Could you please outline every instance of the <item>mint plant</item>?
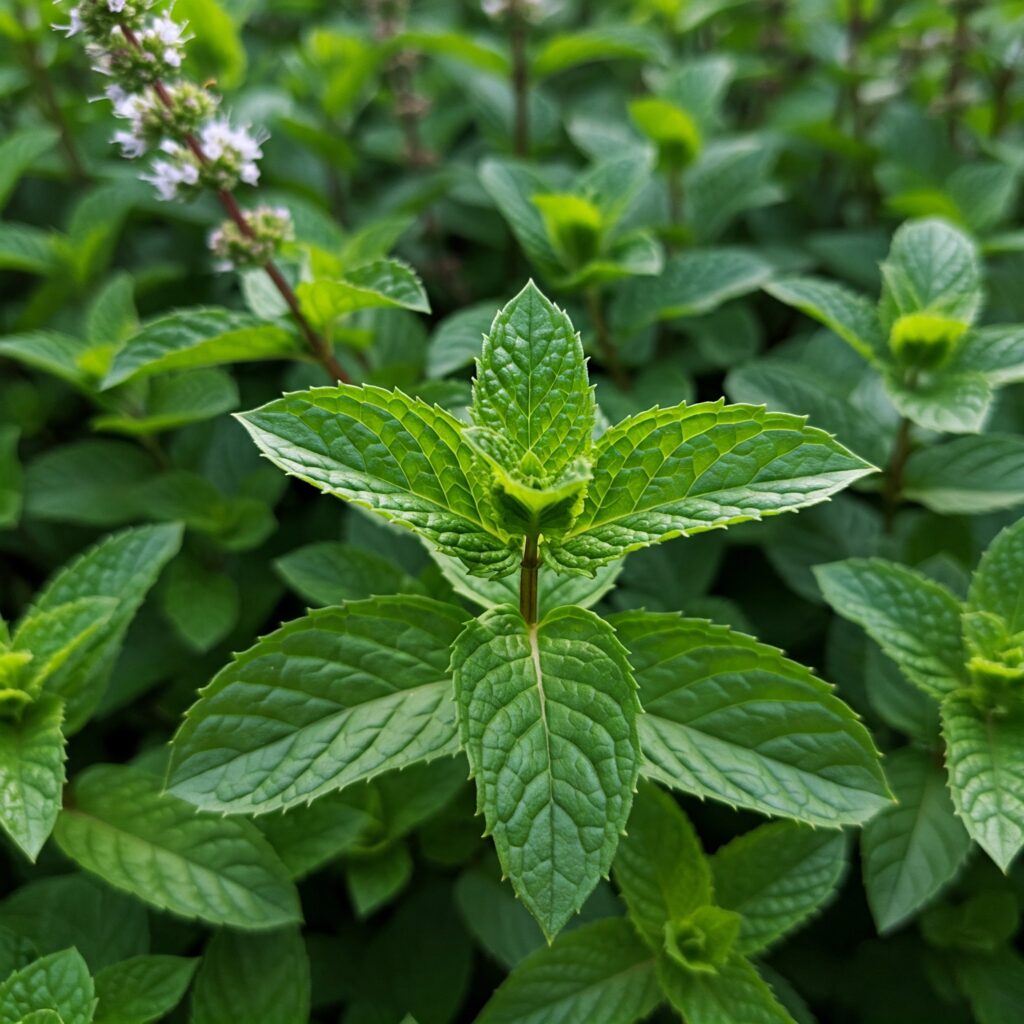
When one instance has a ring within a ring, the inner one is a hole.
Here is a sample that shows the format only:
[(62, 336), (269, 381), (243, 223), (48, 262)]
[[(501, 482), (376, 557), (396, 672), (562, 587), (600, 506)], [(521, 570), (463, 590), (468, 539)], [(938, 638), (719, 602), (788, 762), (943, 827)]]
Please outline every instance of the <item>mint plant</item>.
[[(648, 410), (594, 436), (596, 411), (581, 344), (566, 315), (530, 284), (496, 316), (478, 362), (470, 425), (397, 391), (344, 385), (289, 395), (240, 417), (262, 452), (283, 470), (413, 530), (469, 576), (499, 580), (519, 570), (518, 606), (501, 602), (467, 624), (458, 610), (415, 596), (380, 598), (313, 613), (268, 637), (217, 676), (191, 711), (173, 743), (170, 791), (209, 811), (262, 813), (294, 806), (394, 769), (464, 750), (477, 786), (477, 802), (504, 869), (519, 896), (550, 938), (567, 923), (611, 866), (641, 772), (677, 788), (827, 826), (864, 821), (888, 796), (870, 739), (851, 712), (815, 676), (755, 642), (709, 623), (642, 615), (610, 623), (589, 610), (583, 589), (574, 605), (542, 608), (542, 572), (595, 578), (599, 569), (649, 544), (814, 505), (872, 468), (799, 418), (721, 402)], [(689, 649), (697, 661), (708, 650), (710, 679), (738, 669), (750, 696), (722, 692), (694, 667), (665, 677), (665, 665)], [(748, 699), (780, 702), (758, 737), (742, 737), (729, 727)], [(367, 677), (362, 664), (372, 650), (380, 667)], [(239, 729), (258, 704), (260, 725)], [(696, 721), (718, 719), (706, 732)]]

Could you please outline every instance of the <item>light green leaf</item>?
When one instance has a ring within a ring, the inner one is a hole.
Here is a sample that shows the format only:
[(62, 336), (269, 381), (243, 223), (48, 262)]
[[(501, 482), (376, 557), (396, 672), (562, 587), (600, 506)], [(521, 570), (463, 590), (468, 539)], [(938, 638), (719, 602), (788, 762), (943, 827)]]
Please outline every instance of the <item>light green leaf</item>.
[(664, 956), (659, 959), (658, 973), (662, 988), (670, 1003), (684, 1018), (687, 1024), (729, 1024), (741, 1021), (745, 1024), (795, 1024), (790, 1014), (777, 1000), (768, 984), (760, 977), (753, 965), (740, 954), (735, 954), (716, 973), (687, 971)]
[(867, 360), (877, 362), (887, 354), (887, 347), (874, 306), (868, 299), (834, 282), (810, 277), (794, 277), (771, 282), (765, 285), (765, 290), (780, 301), (793, 306), (824, 325), (849, 344)]
[[(303, 546), (275, 560), (274, 567), (283, 580), (303, 598), (314, 605), (329, 606), (379, 595), (389, 595), (397, 592), (416, 593), (420, 591), (420, 584), (387, 558), (349, 543), (325, 541)], [(463, 565), (456, 559), (449, 559), (457, 565)], [(475, 582), (484, 582), (474, 577)]]
[(730, 300), (749, 293), (764, 285), (772, 275), (772, 267), (752, 251), (734, 247), (711, 247), (677, 254), (669, 258), (661, 274), (654, 278), (635, 278), (617, 290), (610, 312), (611, 321), (619, 329), (628, 333), (636, 332), (656, 321), (698, 316), (710, 312)]
[(106, 967), (96, 975), (95, 982), (98, 1004), (94, 1024), (149, 1024), (164, 1017), (181, 1001), (198, 964), (198, 960), (179, 956), (159, 955), (140, 955)]
[(884, 381), (886, 390), (894, 405), (901, 414), (926, 429), (951, 433), (977, 433), (981, 431), (992, 403), (993, 391), (988, 379), (981, 373), (956, 373), (943, 370), (930, 375), (928, 379), (910, 385), (905, 383), (895, 374), (885, 374)]
[(1024, 381), (1024, 329), (1017, 325), (993, 325), (970, 331), (963, 339), (954, 357), (950, 369), (981, 373), (994, 387)]
[(645, 1018), (653, 1011), (661, 998), (650, 952), (638, 938), (627, 920), (620, 918), (595, 922), (562, 935), (549, 947), (538, 950), (517, 966), (493, 996), (478, 1019), (476, 1024), (567, 1024), (571, 1021), (585, 1021), (589, 1024), (632, 1024)]
[(871, 738), (852, 711), (832, 693), (832, 687), (771, 647), (723, 626), (664, 613), (626, 612), (610, 619), (630, 655), (645, 712), (639, 722), (644, 774), (663, 785), (730, 804), (830, 828), (864, 822), (888, 802), (888, 793)]
[(610, 627), (591, 612), (577, 608), (558, 608), (531, 628), (511, 606), (491, 610), (468, 624), (453, 648), (452, 659), (461, 738), (477, 782), (478, 804), (492, 835), (505, 873), (548, 937), (554, 936), (580, 907), (610, 865), (632, 801), (640, 753), (636, 729), (639, 706), (625, 653)]
[(921, 448), (912, 453), (906, 464), (903, 493), (906, 498), (917, 501), (936, 513), (952, 515), (975, 515), (1011, 508), (1024, 503), (1024, 438), (1010, 434), (990, 434), (957, 438), (945, 444)]
[[(180, 524), (170, 523), (126, 530), (102, 540), (59, 571), (35, 599), (17, 627), (12, 642), (15, 650), (28, 645), (38, 648), (32, 637), (48, 632), (43, 626), (60, 622), (67, 633), (54, 630), (48, 641), (59, 639), (73, 655), (56, 664), (45, 682), (46, 689), (65, 701), (65, 732), (70, 734), (80, 728), (99, 702), (128, 626), (163, 567), (178, 550), (183, 533)], [(118, 602), (112, 614), (108, 602)], [(81, 613), (87, 613), (88, 622), (83, 625)], [(70, 620), (62, 613), (73, 612)]]
[(965, 695), (955, 694), (943, 701), (941, 708), (943, 735), (947, 745), (947, 768), (954, 805), (969, 834), (1005, 872), (1024, 843), (1024, 714), (1019, 707), (1004, 711), (980, 709)]
[(960, 628), (960, 604), (946, 588), (917, 570), (879, 559), (851, 559), (815, 568), (814, 572), (825, 599), (837, 613), (861, 626), (900, 668), (908, 680), (930, 695), (939, 698), (965, 684), (965, 657)]
[(649, 784), (640, 787), (634, 801), (624, 838), (620, 841), (614, 864), (615, 878), (625, 900), (633, 923), (651, 948), (658, 951), (664, 943), (667, 923), (687, 919), (696, 909), (711, 904), (713, 888), (711, 872), (693, 826), (672, 797)]
[(438, 407), (374, 387), (338, 386), (291, 394), (238, 417), (261, 450), (277, 467), (331, 494), (365, 506), (427, 538), (443, 552), (460, 558), (472, 569), (499, 575), (512, 571), (521, 556), (492, 525), (488, 474), (482, 473), (479, 458), (462, 436), (462, 424)]
[(63, 1024), (91, 1024), (95, 1002), (93, 981), (85, 961), (76, 949), (67, 949), (39, 959), (9, 976), (0, 987), (0, 1024), (21, 1024), (23, 1019), (41, 1011), (52, 1010)]
[(630, 552), (668, 539), (795, 510), (820, 502), (873, 469), (821, 430), (806, 426), (802, 418), (743, 405), (726, 405), (723, 401), (650, 410), (625, 420), (602, 435), (595, 446), (593, 476), (581, 511), (563, 540), (545, 546), (546, 553), (559, 567), (591, 573), (597, 566)]
[(61, 729), (63, 710), (60, 700), (43, 697), (24, 709), (19, 720), (0, 721), (0, 825), (31, 861), (35, 860), (54, 827), (60, 808), (65, 775), (64, 766), (65, 757), (64, 738)]
[(970, 838), (955, 813), (946, 784), (945, 773), (928, 752), (907, 747), (889, 756), (886, 761), (886, 773), (899, 804), (887, 808), (865, 825), (861, 838), (865, 889), (877, 928), (883, 933), (895, 928), (907, 920), (951, 882), (966, 859), (971, 846)]
[(611, 60), (633, 60), (659, 62), (667, 55), (664, 42), (658, 35), (645, 28), (622, 24), (613, 26), (601, 25), (569, 33), (557, 34), (547, 39), (533, 58), (531, 72), (534, 77), (543, 78), (588, 63)]
[(229, 1021), (258, 1021), (262, 1024), (308, 1024), (310, 1008), (310, 967), (305, 945), (298, 929), (290, 928), (258, 935), (219, 931), (207, 944), (200, 969), (197, 975), (192, 1000), (191, 1024), (224, 1024)]
[(171, 370), (190, 369), (243, 361), (292, 356), (301, 351), (296, 337), (283, 327), (263, 321), (248, 314), (214, 307), (195, 307), (170, 313), (147, 323), (118, 350), (102, 386), (107, 389), (128, 380), (150, 376)]
[(514, 463), (503, 468), (523, 471), (531, 477), (543, 472), (546, 479), (560, 476), (569, 466), (589, 451), (595, 416), (594, 393), (588, 382), (586, 363), (580, 339), (566, 314), (552, 303), (531, 282), (497, 314), (484, 341), (475, 379), (471, 413), (476, 425), (499, 432), (508, 444)]
[(64, 240), (59, 234), (27, 225), (0, 222), (0, 270), (12, 270), (35, 274), (46, 275), (56, 271), (60, 265), (61, 244)]
[(0, 210), (5, 205), (11, 193), (21, 177), (35, 162), (38, 158), (50, 150), (58, 140), (59, 134), (53, 127), (39, 125), (9, 132), (0, 145)]
[(298, 896), (283, 865), (252, 822), (199, 813), (192, 805), (161, 791), (160, 779), (128, 766), (96, 765), (77, 775), (71, 789), (70, 801), (56, 822), (55, 839), (67, 856), (114, 887), (128, 891), (141, 900), (184, 917), (240, 928), (266, 929), (300, 919)]
[(88, 341), (52, 330), (35, 330), (0, 337), (0, 356), (10, 358), (26, 366), (46, 372), (80, 388), (88, 386), (89, 376), (82, 366), (83, 357), (92, 347)]
[(989, 612), (997, 615), (1005, 622), (1007, 632), (1012, 635), (1024, 629), (1024, 518), (1001, 531), (985, 551), (972, 578), (967, 603), (968, 611)]
[(462, 31), (440, 31), (433, 29), (411, 29), (398, 32), (387, 41), (396, 53), (410, 49), (434, 56), (454, 59), (497, 76), (505, 77), (509, 74), (510, 62), (505, 53), (490, 40), (475, 39)]
[(0, 425), (0, 530), (12, 528), (17, 525), (20, 518), (22, 502), (22, 472), (17, 450), (20, 433), (19, 427), (12, 425)]
[(314, 611), (258, 641), (216, 676), (189, 712), (173, 743), (169, 789), (203, 808), (233, 813), (261, 813), (301, 803), (384, 772), (456, 752), (457, 742), (451, 678), (448, 671), (449, 649), (459, 633), (464, 613), (450, 605), (416, 596), (386, 597)]
[(793, 822), (773, 822), (749, 831), (720, 848), (711, 860), (717, 905), (742, 914), (742, 924), (736, 949), (743, 954), (760, 953), (803, 924), (829, 901), (840, 884), (846, 869), (846, 837), (840, 833), (821, 831)]
[(964, 234), (943, 220), (932, 218), (907, 222), (896, 231), (887, 259), (882, 263), (883, 289), (880, 307), (884, 327), (889, 327), (898, 316), (925, 312), (950, 318), (964, 324), (971, 324), (980, 312), (984, 297), (980, 262), (975, 244)]

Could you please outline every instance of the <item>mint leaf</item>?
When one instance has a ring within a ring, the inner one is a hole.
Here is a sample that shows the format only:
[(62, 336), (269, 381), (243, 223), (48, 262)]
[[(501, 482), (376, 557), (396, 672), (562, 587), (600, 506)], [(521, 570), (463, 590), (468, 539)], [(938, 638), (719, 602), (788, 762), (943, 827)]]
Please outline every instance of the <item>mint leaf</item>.
[(982, 710), (966, 696), (955, 693), (941, 705), (943, 733), (947, 746), (947, 768), (954, 805), (969, 834), (1005, 873), (1024, 843), (1024, 713), (1019, 707), (1003, 711)]
[(960, 604), (945, 587), (916, 570), (879, 559), (851, 559), (814, 568), (814, 572), (826, 600), (838, 614), (863, 627), (868, 634), (899, 667), (907, 679), (927, 694), (939, 698), (965, 684), (964, 665), (966, 658), (960, 631)]
[(565, 537), (545, 548), (553, 562), (564, 569), (588, 572), (629, 552), (667, 539), (796, 510), (820, 502), (873, 469), (822, 431), (805, 425), (803, 418), (720, 402), (650, 410), (632, 417), (607, 431), (595, 445), (593, 475), (582, 509)]
[(205, 809), (236, 813), (261, 813), (294, 805), (392, 769), (453, 753), (458, 747), (449, 663), (449, 648), (459, 634), (464, 615), (455, 607), (421, 597), (397, 595), (314, 611), (258, 641), (217, 675), (191, 709), (174, 740), (169, 777), (170, 791)]
[(636, 726), (639, 705), (625, 653), (610, 626), (589, 611), (577, 608), (555, 609), (537, 625), (528, 626), (516, 609), (507, 606), (494, 609), (468, 624), (453, 648), (452, 659), (461, 738), (477, 781), (478, 802), (505, 870), (518, 894), (549, 938), (555, 935), (578, 909), (609, 867), (630, 808), (640, 755)]
[(65, 744), (61, 728), (63, 709), (60, 700), (45, 696), (24, 709), (19, 719), (0, 722), (0, 825), (31, 861), (35, 860), (54, 827), (60, 809), (64, 779)]
[(629, 652), (645, 713), (639, 720), (644, 775), (666, 786), (772, 815), (779, 815), (830, 828), (863, 822), (887, 804), (888, 794), (872, 740), (853, 712), (832, 693), (832, 687), (771, 647), (722, 626), (665, 613), (627, 612), (610, 619)]
[(460, 557), (472, 570), (502, 575), (512, 570), (521, 556), (510, 548), (507, 538), (494, 527), (486, 472), (482, 474), (478, 456), (462, 436), (462, 425), (448, 413), (402, 394), (377, 388), (342, 385), (291, 394), (238, 417), (263, 453), (279, 468), (331, 494), (362, 505), (422, 535), (446, 554)]
[(477, 1024), (555, 1024), (572, 1021), (586, 1021), (590, 1024), (632, 1024), (645, 1018), (654, 1010), (661, 998), (650, 952), (637, 937), (628, 921), (620, 918), (595, 922), (559, 936), (550, 947), (539, 949), (519, 964), (499, 988), (478, 1019)]
[(94, 1024), (147, 1024), (160, 1019), (170, 1012), (182, 999), (198, 964), (197, 960), (179, 956), (159, 955), (141, 955), (104, 968), (95, 976), (95, 985), (98, 1002)]
[(917, 501), (937, 513), (951, 515), (975, 515), (1012, 508), (1024, 503), (1024, 439), (1016, 435), (989, 433), (982, 436), (957, 438), (945, 444), (921, 448), (914, 452), (907, 461), (903, 492), (906, 498)]
[(285, 328), (244, 313), (213, 307), (195, 307), (170, 313), (147, 323), (119, 349), (102, 384), (105, 389), (127, 381), (173, 370), (191, 369), (244, 361), (293, 356), (302, 351), (297, 338)]
[(1024, 518), (1001, 531), (985, 551), (972, 578), (967, 603), (968, 611), (988, 612), (999, 616), (1005, 624), (1007, 632), (1011, 634), (1024, 630)]
[(970, 331), (964, 338), (953, 360), (952, 369), (981, 373), (994, 387), (1024, 381), (1024, 330), (1018, 325), (992, 325)]
[(353, 860), (348, 864), (346, 874), (349, 897), (356, 915), (360, 919), (365, 919), (381, 908), (393, 902), (409, 883), (413, 873), (413, 860), (405, 843), (397, 843), (386, 847), (374, 855)]
[[(324, 541), (305, 545), (275, 560), (274, 567), (278, 574), (300, 597), (314, 605), (328, 606), (378, 595), (393, 594), (397, 592), (418, 593), (421, 585), (387, 558), (351, 544), (338, 541)], [(463, 566), (457, 559), (450, 559), (456, 565)], [(484, 582), (474, 577), (474, 581)]]
[(917, 381), (912, 385), (905, 383), (895, 374), (885, 374), (884, 380), (886, 391), (899, 412), (924, 428), (940, 432), (959, 433), (980, 433), (989, 412), (993, 398), (993, 391), (988, 379), (981, 373), (957, 373), (944, 370), (923, 381)]
[(861, 839), (865, 887), (874, 920), (881, 933), (901, 925), (951, 882), (966, 859), (971, 846), (970, 838), (955, 814), (943, 771), (926, 751), (906, 748), (890, 755), (886, 762), (886, 773), (898, 803), (886, 809), (866, 824)]
[(474, 384), (472, 416), (477, 425), (499, 432), (510, 446), (514, 464), (504, 468), (526, 470), (532, 476), (540, 472), (552, 480), (589, 451), (595, 416), (594, 395), (588, 381), (585, 357), (580, 339), (566, 314), (552, 303), (531, 282), (497, 314), (484, 341)]
[(308, 1024), (310, 1008), (310, 968), (305, 946), (298, 929), (288, 928), (256, 935), (225, 931), (218, 932), (207, 944), (196, 980), (192, 997), (191, 1024), (223, 1024), (227, 1021), (259, 1021), (268, 1024)]
[(71, 799), (56, 823), (55, 838), (65, 854), (85, 869), (146, 902), (179, 915), (240, 928), (268, 928), (300, 919), (298, 897), (285, 869), (259, 831), (250, 822), (198, 813), (191, 805), (162, 791), (158, 777), (128, 766), (96, 765), (77, 775), (71, 788)]
[(13, 425), (0, 425), (0, 530), (12, 528), (17, 525), (20, 518), (22, 502), (22, 472), (17, 450), (20, 433), (20, 427)]
[(884, 360), (887, 351), (886, 342), (874, 306), (868, 299), (838, 284), (822, 279), (807, 277), (795, 277), (769, 282), (763, 289), (780, 301), (796, 308), (824, 325), (849, 344), (867, 360), (874, 363)]
[(712, 877), (697, 835), (688, 819), (672, 798), (648, 783), (639, 788), (631, 811), (625, 836), (620, 842), (614, 864), (615, 878), (628, 907), (630, 917), (640, 934), (655, 951), (660, 950), (665, 940), (665, 926), (672, 921), (685, 919), (696, 910), (712, 902)]
[(845, 835), (819, 830), (792, 822), (774, 822), (746, 832), (719, 849), (711, 860), (717, 905), (742, 914), (742, 923), (736, 949), (743, 954), (760, 953), (803, 924), (829, 901), (841, 882), (847, 865)]
[(10, 975), (0, 986), (0, 1024), (18, 1024), (32, 1014), (51, 1010), (63, 1024), (91, 1024), (95, 1002), (93, 981), (85, 961), (76, 949), (68, 949), (39, 959)]

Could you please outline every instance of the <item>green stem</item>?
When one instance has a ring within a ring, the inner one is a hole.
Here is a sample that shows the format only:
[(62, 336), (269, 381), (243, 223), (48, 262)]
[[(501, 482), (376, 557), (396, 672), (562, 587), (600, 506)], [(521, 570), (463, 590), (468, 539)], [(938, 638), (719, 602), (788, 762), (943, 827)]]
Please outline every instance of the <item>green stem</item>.
[(910, 422), (905, 416), (900, 422), (889, 463), (886, 468), (883, 495), (885, 507), (885, 533), (892, 533), (896, 512), (901, 498), (905, 468), (911, 451)]
[(586, 301), (588, 310), (595, 332), (602, 361), (610, 373), (618, 388), (623, 391), (631, 390), (631, 382), (620, 360), (607, 323), (600, 294), (597, 289), (591, 288), (586, 293)]
[(539, 553), (539, 541), (537, 535), (526, 536), (521, 567), (520, 590), (520, 613), (528, 625), (535, 625), (538, 619), (538, 601), (539, 571), (541, 564), (541, 559)]

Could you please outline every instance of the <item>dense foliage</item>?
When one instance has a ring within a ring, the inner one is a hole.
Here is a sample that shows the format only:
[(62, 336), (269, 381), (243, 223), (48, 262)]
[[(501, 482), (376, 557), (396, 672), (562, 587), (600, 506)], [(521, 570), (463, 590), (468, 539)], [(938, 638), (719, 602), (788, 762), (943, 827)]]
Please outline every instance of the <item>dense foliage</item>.
[(321, 3), (277, 0), (0, 0), (0, 858), (0, 1024), (457, 1024), (807, 1024), (1019, 1024), (1024, 1010), (1024, 960), (1017, 950), (1024, 872), (1024, 234), (1018, 226), (1024, 157), (1024, 3), (1018, 0), (452, 0)]

